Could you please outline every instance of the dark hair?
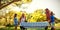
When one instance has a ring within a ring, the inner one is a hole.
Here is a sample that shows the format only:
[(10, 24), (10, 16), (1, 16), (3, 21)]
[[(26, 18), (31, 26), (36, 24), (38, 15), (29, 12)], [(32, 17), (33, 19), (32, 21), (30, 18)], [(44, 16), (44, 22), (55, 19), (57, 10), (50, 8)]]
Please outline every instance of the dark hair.
[(16, 13), (14, 16), (14, 19), (17, 15)]
[(51, 15), (54, 15), (53, 11), (52, 13), (51, 11)]
[(45, 10), (49, 10), (47, 7)]

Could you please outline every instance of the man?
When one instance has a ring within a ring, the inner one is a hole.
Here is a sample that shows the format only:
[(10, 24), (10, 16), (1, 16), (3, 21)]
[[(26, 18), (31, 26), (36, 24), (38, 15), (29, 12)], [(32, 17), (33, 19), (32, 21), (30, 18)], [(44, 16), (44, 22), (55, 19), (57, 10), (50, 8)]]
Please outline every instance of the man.
[[(46, 13), (46, 18), (48, 19), (46, 19), (50, 24), (50, 12), (48, 8), (45, 9)], [(48, 26), (46, 26), (45, 29), (46, 30), (48, 29)]]

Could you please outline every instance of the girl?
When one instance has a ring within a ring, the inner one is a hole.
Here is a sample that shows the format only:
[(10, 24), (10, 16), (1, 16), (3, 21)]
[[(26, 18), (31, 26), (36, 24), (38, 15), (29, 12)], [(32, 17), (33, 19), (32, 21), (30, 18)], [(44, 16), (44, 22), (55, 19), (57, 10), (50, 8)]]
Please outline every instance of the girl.
[[(23, 12), (22, 15), (20, 18), (20, 19), (19, 23), (27, 21), (26, 20), (26, 18)], [(21, 30), (25, 30), (26, 29), (22, 26), (20, 26)]]
[(15, 14), (14, 17), (14, 21), (15, 29), (13, 30), (17, 30), (18, 21), (17, 20), (17, 14)]

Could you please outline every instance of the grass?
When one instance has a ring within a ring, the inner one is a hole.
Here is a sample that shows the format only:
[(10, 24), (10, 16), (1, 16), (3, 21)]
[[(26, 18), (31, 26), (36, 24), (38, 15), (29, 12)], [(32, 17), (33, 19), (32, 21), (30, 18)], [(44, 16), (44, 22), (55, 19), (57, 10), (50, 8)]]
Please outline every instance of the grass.
[[(0, 28), (0, 30), (14, 30), (14, 27), (6, 27), (4, 28)], [(45, 30), (42, 28), (43, 29), (37, 28), (29, 28), (26, 30)], [(56, 30), (60, 30), (60, 29), (56, 29)], [(18, 30), (20, 30), (19, 28)], [(50, 30), (49, 28), (48, 30)]]

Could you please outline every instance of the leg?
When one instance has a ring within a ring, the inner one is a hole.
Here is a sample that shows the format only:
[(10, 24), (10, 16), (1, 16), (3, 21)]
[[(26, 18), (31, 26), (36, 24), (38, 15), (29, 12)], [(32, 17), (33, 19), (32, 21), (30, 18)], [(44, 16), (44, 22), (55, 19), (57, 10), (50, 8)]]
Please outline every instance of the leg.
[(46, 30), (48, 29), (48, 26), (46, 26), (45, 29)]
[(20, 25), (20, 29), (23, 30), (23, 27), (21, 26)]
[(23, 26), (23, 30), (25, 30), (25, 28)]
[(54, 22), (52, 22), (51, 25), (51, 30), (55, 30), (54, 26)]
[[(47, 27), (46, 25), (45, 30), (48, 30), (48, 26)], [(49, 24), (51, 25), (50, 21)]]
[(14, 30), (17, 30), (17, 26), (16, 25)]
[(23, 30), (27, 30), (24, 26), (23, 29)]
[(53, 27), (51, 27), (51, 30), (55, 30), (55, 28)]
[(19, 29), (24, 30), (27, 29), (22, 26), (19, 27), (21, 28)]

